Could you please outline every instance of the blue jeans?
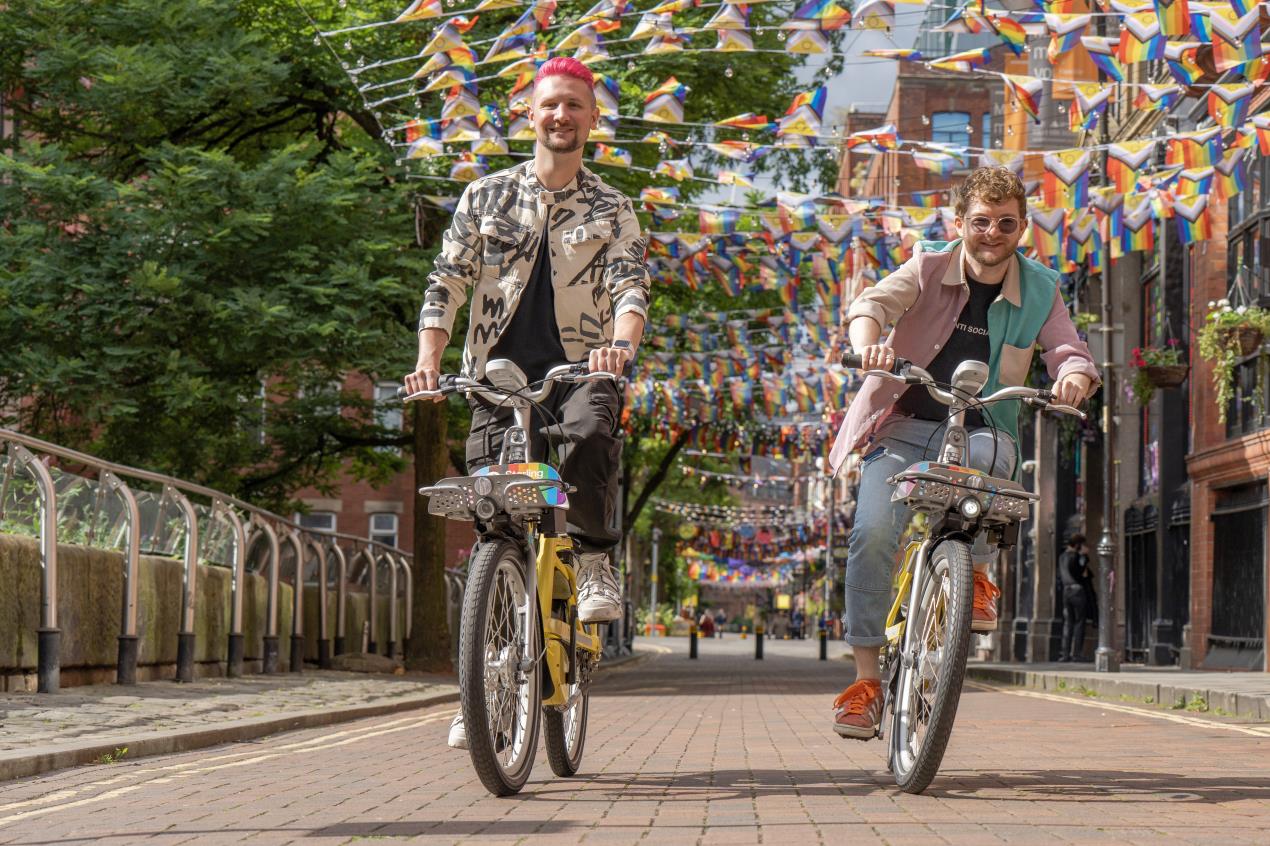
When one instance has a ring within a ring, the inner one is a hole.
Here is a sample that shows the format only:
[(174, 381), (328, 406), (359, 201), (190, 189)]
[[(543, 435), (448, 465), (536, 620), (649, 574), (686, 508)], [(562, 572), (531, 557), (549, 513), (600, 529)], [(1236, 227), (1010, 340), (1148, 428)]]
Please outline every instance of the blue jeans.
[[(869, 647), (885, 644), (884, 624), (892, 599), (892, 583), (900, 537), (913, 514), (903, 503), (892, 503), (893, 487), (886, 482), (888, 478), (921, 460), (935, 460), (942, 442), (943, 422), (897, 417), (884, 422), (870, 443), (862, 462), (854, 523), (849, 539), (846, 572), (845, 639), (848, 644)], [(991, 429), (979, 428), (968, 431), (968, 465), (998, 477), (1011, 478), (1016, 457), (1013, 440), (1003, 432), (997, 436), (995, 460), (993, 455), (994, 439)], [(979, 568), (991, 562), (995, 552), (981, 535), (972, 548), (972, 557)]]

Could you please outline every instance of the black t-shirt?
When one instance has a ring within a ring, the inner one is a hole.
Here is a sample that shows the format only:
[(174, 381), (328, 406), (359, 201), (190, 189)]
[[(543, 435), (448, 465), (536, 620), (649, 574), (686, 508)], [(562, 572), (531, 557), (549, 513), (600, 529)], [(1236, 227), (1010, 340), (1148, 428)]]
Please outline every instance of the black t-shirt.
[[(964, 361), (973, 360), (988, 363), (991, 353), (988, 329), (988, 310), (1001, 291), (1001, 283), (989, 285), (967, 277), (969, 297), (959, 316), (952, 332), (927, 369), (933, 378), (940, 383), (950, 383), (957, 366)], [(930, 396), (929, 391), (923, 387), (910, 387), (896, 403), (895, 410), (900, 414), (926, 420), (944, 421), (949, 417), (950, 409)], [(967, 427), (982, 427), (984, 422), (979, 410), (968, 409), (964, 420)]]
[(541, 380), (551, 368), (568, 362), (561, 340), (555, 311), (548, 230), (545, 226), (533, 270), (511, 318), (489, 354), (489, 359), (507, 359), (518, 365), (531, 383)]

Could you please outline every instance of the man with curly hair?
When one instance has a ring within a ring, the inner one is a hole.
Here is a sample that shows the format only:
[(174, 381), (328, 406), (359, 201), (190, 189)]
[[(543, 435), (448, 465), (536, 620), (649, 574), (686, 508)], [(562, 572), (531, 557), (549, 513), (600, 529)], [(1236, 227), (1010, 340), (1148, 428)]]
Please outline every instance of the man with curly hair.
[[(864, 369), (890, 369), (898, 355), (927, 370), (939, 382), (949, 383), (956, 367), (966, 359), (988, 363), (990, 373), (985, 394), (1001, 386), (1025, 384), (1038, 343), (1059, 404), (1082, 404), (1101, 382), (1088, 348), (1079, 338), (1057, 287), (1059, 273), (1017, 252), (1027, 224), (1026, 190), (1012, 170), (980, 167), (956, 191), (954, 223), (960, 237), (950, 242), (920, 242), (913, 258), (853, 301), (845, 319), (851, 346), (862, 356)], [(920, 460), (934, 460), (949, 414), (923, 387), (909, 388), (870, 378), (852, 402), (829, 458), (836, 473), (852, 451), (863, 451), (855, 519), (848, 543), (845, 631), (855, 659), (857, 680), (834, 700), (834, 729), (840, 736), (867, 740), (877, 735), (881, 715), (880, 648), (885, 642), (884, 623), (891, 599), (892, 573), (901, 535), (912, 515), (903, 503), (893, 503), (887, 478)], [(1003, 402), (991, 412), (996, 434), (978, 410), (967, 410), (968, 465), (1004, 478), (1014, 473), (1018, 402)], [(975, 565), (972, 631), (987, 632), (996, 628), (998, 590), (985, 573), (993, 552), (981, 538), (971, 550)]]

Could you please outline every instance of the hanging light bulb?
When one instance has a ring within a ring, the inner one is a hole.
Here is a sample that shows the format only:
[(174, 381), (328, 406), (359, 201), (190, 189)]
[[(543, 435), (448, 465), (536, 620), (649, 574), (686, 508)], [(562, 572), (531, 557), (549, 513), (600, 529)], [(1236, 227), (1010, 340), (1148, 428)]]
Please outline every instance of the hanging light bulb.
[(725, 77), (730, 78), (734, 77), (734, 71), (731, 65), (729, 65), (725, 68), (724, 73)]

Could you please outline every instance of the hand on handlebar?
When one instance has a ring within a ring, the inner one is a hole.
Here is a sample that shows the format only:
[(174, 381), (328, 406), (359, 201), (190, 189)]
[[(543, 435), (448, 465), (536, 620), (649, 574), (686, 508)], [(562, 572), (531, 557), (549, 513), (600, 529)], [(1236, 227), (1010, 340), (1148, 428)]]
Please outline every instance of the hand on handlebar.
[(896, 357), (892, 348), (879, 344), (874, 344), (863, 348), (858, 351), (861, 361), (861, 369), (868, 370), (879, 370), (892, 371)]
[(1092, 382), (1087, 375), (1076, 373), (1070, 373), (1055, 383), (1052, 393), (1054, 403), (1068, 406), (1077, 407), (1083, 404), (1088, 395)]
[(606, 372), (617, 376), (621, 375), (626, 365), (633, 357), (633, 352), (630, 348), (602, 347), (590, 351), (588, 364), (590, 373)]
[[(425, 391), (437, 391), (439, 387), (440, 372), (438, 366), (427, 363), (421, 363), (414, 372), (404, 375), (404, 396), (413, 395)], [(423, 400), (433, 402), (440, 402), (445, 398), (439, 394), (436, 396), (419, 398)]]

